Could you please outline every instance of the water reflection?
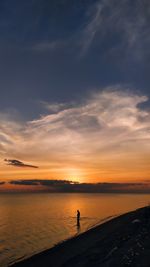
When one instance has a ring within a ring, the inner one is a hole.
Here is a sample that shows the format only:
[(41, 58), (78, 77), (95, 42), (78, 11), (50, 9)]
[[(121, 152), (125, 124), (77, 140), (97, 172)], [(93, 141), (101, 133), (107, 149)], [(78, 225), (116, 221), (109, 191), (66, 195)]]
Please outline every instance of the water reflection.
[(77, 222), (77, 234), (81, 233), (80, 232), (80, 222)]

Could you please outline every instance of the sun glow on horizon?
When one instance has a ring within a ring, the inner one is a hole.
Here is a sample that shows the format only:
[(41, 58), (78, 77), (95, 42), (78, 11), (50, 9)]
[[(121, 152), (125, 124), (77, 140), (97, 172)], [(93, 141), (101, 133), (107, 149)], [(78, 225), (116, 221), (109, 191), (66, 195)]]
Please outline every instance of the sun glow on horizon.
[[(115, 181), (119, 182), (134, 181), (150, 179), (150, 172), (149, 168), (150, 162), (150, 136), (149, 132), (150, 122), (150, 111), (139, 104), (149, 101), (147, 97), (129, 93), (117, 88), (110, 88), (98, 93), (97, 92), (81, 103), (71, 107), (63, 107), (59, 111), (43, 116), (38, 119), (24, 123), (11, 120), (5, 117), (0, 117), (1, 129), (0, 141), (2, 139), (0, 150), (0, 180), (22, 179), (54, 179), (63, 180), (65, 179), (80, 182), (110, 182)], [(12, 159), (6, 162), (5, 158)], [(40, 168), (33, 168), (36, 166)]]

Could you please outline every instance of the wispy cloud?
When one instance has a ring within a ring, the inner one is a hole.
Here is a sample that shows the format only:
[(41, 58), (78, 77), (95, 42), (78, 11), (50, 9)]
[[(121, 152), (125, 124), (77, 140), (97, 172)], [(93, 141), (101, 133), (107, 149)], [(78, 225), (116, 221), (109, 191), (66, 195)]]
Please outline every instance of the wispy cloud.
[(120, 48), (123, 53), (129, 53), (133, 55), (137, 58), (141, 58), (144, 56), (149, 54), (150, 34), (149, 8), (149, 3), (145, 1), (135, 1), (132, 3), (128, 0), (119, 1), (111, 0), (102, 0), (95, 3), (88, 9), (87, 16), (87, 21), (81, 33), (80, 39), (81, 53), (83, 55), (85, 55), (94, 43), (96, 47), (105, 45), (105, 41), (110, 44), (106, 46), (108, 51), (117, 48), (117, 52)]
[[(112, 87), (96, 93), (75, 106), (61, 107), (61, 109), (49, 114), (23, 124), (16, 123), (11, 121), (1, 120), (0, 151), (1, 157), (11, 157), (34, 162), (42, 167), (42, 170), (46, 169), (48, 174), (55, 175), (61, 173), (68, 176), (79, 175), (87, 173), (90, 175), (106, 177), (113, 177), (119, 175), (130, 178), (142, 175), (148, 180), (150, 174), (148, 170), (149, 163), (150, 143), (150, 111), (143, 108), (141, 104), (148, 100), (147, 96), (138, 95), (134, 93), (130, 93), (123, 88), (119, 87)], [(78, 170), (77, 175), (75, 170)]]
[(60, 112), (60, 111), (68, 108), (72, 106), (74, 104), (72, 103), (68, 103), (70, 104), (66, 103), (60, 103), (54, 102), (56, 103), (51, 103), (44, 101), (40, 101), (39, 103), (48, 111), (51, 113), (55, 113)]
[(103, 8), (103, 4), (99, 2), (95, 4), (94, 4), (90, 10), (89, 10), (88, 14), (89, 20), (85, 27), (84, 28), (81, 34), (81, 48), (82, 54), (85, 54), (87, 52), (91, 45), (95, 37), (96, 34), (100, 29), (102, 21), (103, 23), (101, 13)]
[(102, 55), (104, 53), (109, 56), (112, 54), (118, 56), (126, 57), (126, 55), (131, 56), (135, 59), (138, 60), (146, 59), (150, 54), (149, 50), (150, 40), (149, 1), (136, 1), (124, 0), (120, 1), (112, 0), (99, 0), (94, 2), (90, 5), (87, 5), (83, 13), (83, 18), (81, 23), (74, 29), (64, 36), (59, 38), (50, 38), (50, 34), (43, 41), (33, 41), (27, 49), (40, 53), (47, 52), (52, 52), (62, 50), (72, 51), (74, 54), (76, 50), (81, 56), (87, 55), (91, 48), (96, 48)]
[(40, 52), (44, 52), (53, 51), (57, 49), (63, 48), (66, 44), (65, 40), (55, 40), (51, 41), (47, 40), (48, 41), (42, 41), (34, 44), (29, 48), (32, 49), (34, 51)]

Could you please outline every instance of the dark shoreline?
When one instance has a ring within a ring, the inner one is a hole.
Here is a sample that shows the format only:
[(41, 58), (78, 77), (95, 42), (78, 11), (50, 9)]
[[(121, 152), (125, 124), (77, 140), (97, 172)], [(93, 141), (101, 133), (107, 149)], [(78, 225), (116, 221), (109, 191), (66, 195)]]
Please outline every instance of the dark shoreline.
[(54, 247), (37, 254), (29, 258), (14, 264), (10, 267), (61, 267), (59, 266), (68, 267), (74, 267), (78, 266), (82, 267), (113, 266), (137, 266), (141, 267), (150, 266), (150, 207), (144, 207), (128, 213), (121, 215), (99, 225), (83, 233), (58, 244)]

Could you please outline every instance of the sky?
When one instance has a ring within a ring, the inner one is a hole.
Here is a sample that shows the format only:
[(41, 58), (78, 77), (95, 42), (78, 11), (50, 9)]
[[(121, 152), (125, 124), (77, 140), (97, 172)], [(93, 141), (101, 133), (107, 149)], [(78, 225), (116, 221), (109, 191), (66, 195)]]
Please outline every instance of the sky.
[(149, 77), (150, 63), (150, 3), (146, 0), (71, 0), (20, 0), (0, 0), (0, 7), (0, 181), (6, 181), (24, 179), (57, 179), (77, 181), (82, 183), (113, 182), (121, 183), (150, 181), (150, 81)]

